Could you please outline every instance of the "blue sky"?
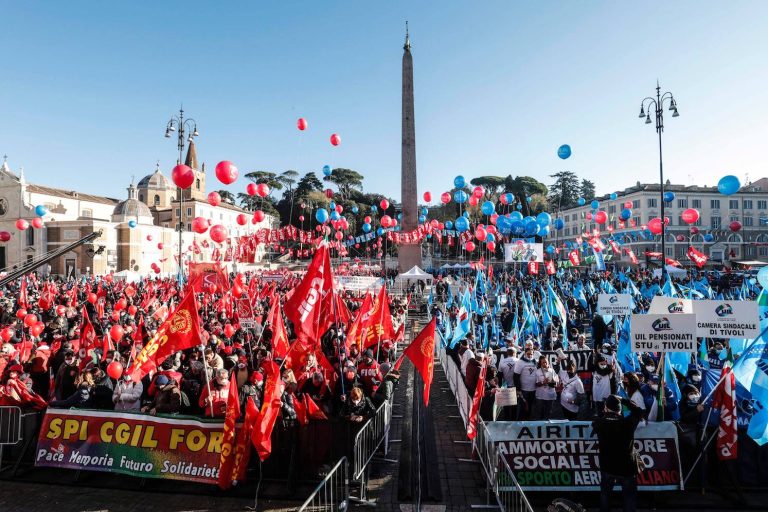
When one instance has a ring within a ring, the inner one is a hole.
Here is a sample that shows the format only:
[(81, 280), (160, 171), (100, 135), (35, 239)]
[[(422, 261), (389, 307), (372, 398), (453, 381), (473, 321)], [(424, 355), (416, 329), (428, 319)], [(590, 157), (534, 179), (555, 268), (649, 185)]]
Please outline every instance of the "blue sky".
[[(768, 1), (599, 2), (595, 1), (287, 2), (5, 2), (2, 10), (0, 88), (0, 155), (7, 152), (12, 169), (23, 165), (31, 182), (123, 198), (132, 174), (138, 178), (153, 171), (157, 159), (168, 176), (176, 158), (175, 143), (162, 137), (166, 121), (181, 103), (199, 125), (198, 153), (210, 170), (220, 159), (234, 160), (242, 174), (251, 170), (320, 170), (325, 164), (356, 169), (366, 176), (365, 189), (399, 198), (401, 61), (405, 19), (410, 21), (415, 70), (417, 153), (420, 193), (429, 189), (436, 197), (451, 186), (453, 175), (527, 174), (549, 183), (548, 174), (567, 169), (596, 182), (598, 194), (659, 178), (655, 131), (637, 118), (640, 100), (653, 92), (657, 77), (679, 102), (680, 118), (668, 118), (664, 141), (666, 176), (675, 183), (714, 184), (725, 173), (753, 179), (768, 175), (764, 155), (768, 97), (768, 68), (764, 64), (768, 38)], [(573, 147), (573, 156), (565, 162), (556, 157), (556, 148), (565, 142)], [(297, 117), (306, 117), (310, 128), (302, 134), (295, 129)], [(333, 149), (328, 136), (339, 132), (343, 145)], [(246, 185), (242, 178), (231, 189), (241, 191)]]

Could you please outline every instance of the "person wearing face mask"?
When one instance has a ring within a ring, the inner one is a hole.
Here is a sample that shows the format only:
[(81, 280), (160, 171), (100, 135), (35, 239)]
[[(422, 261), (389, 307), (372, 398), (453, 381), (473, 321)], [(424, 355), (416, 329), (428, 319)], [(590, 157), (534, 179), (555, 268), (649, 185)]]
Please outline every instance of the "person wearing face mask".
[(547, 356), (539, 356), (538, 367), (535, 372), (535, 387), (536, 385), (535, 396), (536, 400), (533, 418), (537, 420), (550, 420), (552, 406), (557, 397), (556, 387), (559, 383), (559, 378), (550, 364)]
[(229, 380), (227, 372), (223, 368), (215, 371), (215, 376), (208, 386), (203, 384), (198, 404), (206, 417), (224, 417), (226, 412), (226, 407), (229, 390)]
[(613, 367), (605, 357), (601, 354), (597, 356), (594, 372), (593, 370), (591, 390), (592, 392), (592, 400), (596, 414), (599, 416), (603, 413), (605, 399), (610, 395), (615, 393), (617, 389), (617, 379)]
[(641, 387), (641, 391), (644, 400), (645, 408), (648, 412), (647, 416), (647, 420), (652, 422), (661, 420), (660, 408), (663, 408), (663, 418), (668, 421), (676, 419), (679, 415), (678, 410), (678, 401), (668, 385), (665, 382), (661, 401), (660, 405), (658, 400), (660, 384), (660, 377), (657, 375), (652, 375), (648, 382)]
[(462, 343), (462, 346), (459, 352), (460, 360), (460, 369), (462, 376), (466, 376), (466, 369), (467, 365), (471, 360), (475, 358), (475, 355), (468, 340), (464, 340)]
[(560, 397), (560, 401), (564, 416), (569, 420), (576, 420), (578, 415), (580, 403), (583, 399), (585, 392), (583, 384), (576, 371), (576, 362), (572, 360), (568, 360), (560, 365), (565, 368), (560, 371), (559, 377), (562, 384), (562, 389)]
[(114, 386), (114, 391), (112, 396), (112, 400), (115, 405), (114, 409), (117, 411), (138, 411), (140, 408), (143, 385), (141, 381), (133, 381), (126, 372)]
[(369, 397), (373, 395), (383, 379), (380, 369), (379, 363), (375, 361), (373, 351), (372, 349), (367, 349), (365, 352), (363, 357), (357, 367), (357, 373), (359, 376), (365, 394)]
[(375, 414), (375, 410), (371, 401), (364, 394), (362, 389), (358, 387), (354, 387), (349, 392), (348, 400), (346, 400), (341, 410), (341, 416), (353, 423), (361, 423)]
[(641, 359), (642, 363), (641, 373), (645, 381), (648, 381), (652, 375), (656, 374), (656, 363), (653, 357), (649, 354), (644, 354)]
[(686, 376), (685, 383), (694, 387), (700, 391), (701, 387), (702, 374), (698, 367), (694, 366), (688, 370)]
[(70, 396), (76, 391), (77, 387), (75, 381), (79, 374), (78, 363), (74, 352), (70, 349), (65, 351), (63, 361), (57, 372), (55, 380), (55, 398), (61, 400)]
[(725, 348), (723, 344), (720, 340), (715, 340), (713, 346), (709, 350), (707, 354), (707, 360), (709, 364), (710, 369), (722, 369), (726, 358), (724, 351)]
[(255, 371), (250, 374), (248, 381), (244, 383), (242, 387), (239, 388), (239, 395), (242, 414), (246, 413), (245, 412), (248, 398), (252, 398), (257, 409), (260, 410), (263, 398), (263, 392), (264, 378), (262, 372)]
[(530, 419), (532, 415), (536, 391), (536, 378), (535, 374), (537, 367), (534, 357), (533, 344), (530, 342), (526, 342), (524, 352), (521, 358), (516, 362), (514, 372), (515, 387), (518, 391), (518, 395), (524, 403), (524, 407), (518, 407), (519, 420)]

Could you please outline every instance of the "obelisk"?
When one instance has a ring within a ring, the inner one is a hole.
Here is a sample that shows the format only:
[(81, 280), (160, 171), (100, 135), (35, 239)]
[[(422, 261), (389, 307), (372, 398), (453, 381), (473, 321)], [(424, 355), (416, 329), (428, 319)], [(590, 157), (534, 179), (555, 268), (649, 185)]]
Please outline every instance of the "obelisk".
[[(407, 22), (402, 67), (402, 135), (401, 158), (401, 196), (402, 210), (401, 228), (403, 233), (418, 228), (418, 213), (415, 132), (413, 81), (413, 66)], [(421, 266), (421, 246), (419, 242), (415, 244), (402, 244), (398, 246), (398, 263), (401, 272), (409, 270), (416, 265)]]

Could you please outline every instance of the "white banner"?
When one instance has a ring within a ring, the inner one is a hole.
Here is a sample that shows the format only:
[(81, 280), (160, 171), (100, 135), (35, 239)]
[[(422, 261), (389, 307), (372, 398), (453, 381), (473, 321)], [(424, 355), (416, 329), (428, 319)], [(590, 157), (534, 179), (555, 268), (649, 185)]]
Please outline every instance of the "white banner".
[(631, 309), (632, 299), (630, 294), (610, 294), (600, 293), (598, 297), (597, 312), (603, 315), (626, 315), (631, 314)]
[(336, 289), (340, 290), (361, 291), (367, 290), (376, 293), (380, 289), (383, 284), (382, 278), (373, 276), (360, 276), (339, 275), (334, 276)]
[(632, 352), (684, 352), (695, 353), (697, 349), (697, 336), (696, 315), (692, 314), (632, 314), (631, 325)]
[(540, 262), (544, 262), (544, 255), (543, 244), (539, 243), (531, 243), (519, 241), (515, 243), (504, 243), (504, 253), (505, 263), (514, 263), (535, 261)]
[(696, 315), (697, 323), (697, 333), (698, 337), (715, 338), (743, 338), (752, 339), (758, 337), (761, 333), (759, 321), (758, 304), (753, 301), (729, 301), (707, 300), (694, 300), (693, 305), (693, 310)]
[(692, 303), (693, 301), (689, 299), (683, 299), (661, 296), (654, 296), (653, 298), (648, 312), (654, 314), (693, 314), (694, 312)]

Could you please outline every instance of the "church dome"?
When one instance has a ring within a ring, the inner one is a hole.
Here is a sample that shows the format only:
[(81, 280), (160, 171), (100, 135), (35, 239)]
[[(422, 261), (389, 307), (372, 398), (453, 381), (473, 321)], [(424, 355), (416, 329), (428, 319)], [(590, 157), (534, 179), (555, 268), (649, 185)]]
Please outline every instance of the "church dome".
[(134, 219), (138, 224), (153, 224), (153, 218), (152, 213), (148, 206), (136, 198), (136, 189), (132, 182), (128, 190), (128, 198), (118, 203), (113, 210), (112, 217), (112, 222), (127, 222)]
[(147, 188), (156, 189), (167, 189), (172, 188), (169, 180), (164, 176), (160, 170), (158, 165), (154, 173), (146, 176), (140, 180), (138, 184), (138, 188), (143, 189)]

